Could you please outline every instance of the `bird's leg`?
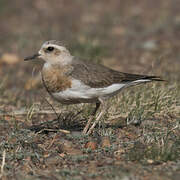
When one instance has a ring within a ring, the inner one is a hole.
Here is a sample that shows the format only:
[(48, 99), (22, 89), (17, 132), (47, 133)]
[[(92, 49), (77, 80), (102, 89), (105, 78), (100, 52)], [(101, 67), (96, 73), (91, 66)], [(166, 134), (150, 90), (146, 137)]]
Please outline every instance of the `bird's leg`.
[(95, 115), (101, 104), (100, 100), (99, 102), (96, 103), (96, 106), (92, 114), (92, 116), (96, 116)]
[(90, 127), (87, 133), (87, 135), (91, 134), (92, 131), (96, 125), (99, 121), (106, 111), (107, 108), (107, 104), (101, 99), (99, 99), (102, 105), (102, 109), (100, 113), (98, 115), (92, 126)]
[(91, 123), (95, 115), (101, 104), (100, 100), (99, 102), (96, 103), (96, 106), (92, 114), (91, 115), (91, 116), (88, 121), (84, 129), (83, 130), (83, 134), (86, 134)]

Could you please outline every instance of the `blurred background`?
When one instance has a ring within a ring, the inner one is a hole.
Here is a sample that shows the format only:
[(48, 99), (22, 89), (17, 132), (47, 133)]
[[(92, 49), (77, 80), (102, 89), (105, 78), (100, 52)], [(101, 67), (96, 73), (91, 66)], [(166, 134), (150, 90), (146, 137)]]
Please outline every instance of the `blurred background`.
[(180, 36), (180, 6), (177, 6), (179, 0), (150, 0), (135, 0), (118, 1), (114, 0), (110, 1), (104, 0), (99, 1), (85, 0), (68, 1), (66, 0), (52, 0), (51, 2), (47, 0), (14, 0), (12, 1), (0, 0), (0, 81), (5, 82), (5, 86), (7, 90), (16, 94), (19, 99), (28, 93), (29, 96), (33, 94), (38, 97), (37, 87), (35, 87), (37, 83), (33, 81), (42, 65), (42, 61), (24, 62), (23, 58), (37, 52), (44, 41), (54, 39), (62, 41), (71, 51), (73, 55), (84, 57), (92, 61), (98, 62), (110, 67), (121, 71), (130, 73), (149, 74), (159, 75), (172, 82), (179, 80), (180, 54), (179, 48), (180, 44), (179, 38)]

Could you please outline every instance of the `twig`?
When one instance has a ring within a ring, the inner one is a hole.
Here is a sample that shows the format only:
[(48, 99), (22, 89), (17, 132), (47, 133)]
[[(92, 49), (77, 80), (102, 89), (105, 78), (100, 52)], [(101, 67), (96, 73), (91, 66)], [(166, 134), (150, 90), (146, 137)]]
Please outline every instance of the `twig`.
[(56, 133), (53, 138), (53, 139), (50, 144), (47, 148), (48, 149), (50, 149), (54, 143), (57, 135)]
[(61, 129), (56, 129), (58, 130), (52, 129), (48, 129), (44, 128), (46, 129), (42, 129), (38, 132), (36, 133), (39, 134), (43, 132), (43, 131), (47, 131), (51, 132), (52, 130), (52, 132), (56, 131), (57, 132), (61, 132), (65, 134), (70, 134), (70, 131)]
[(2, 160), (1, 171), (0, 177), (1, 179), (4, 174), (4, 168), (6, 155), (6, 151), (4, 149), (3, 154), (3, 158)]
[[(20, 111), (22, 110), (18, 111), (19, 110), (15, 111), (14, 111), (6, 113), (0, 113), (0, 116), (10, 116), (17, 115), (15, 116), (20, 115), (27, 115), (28, 111)], [(48, 110), (40, 110), (42, 111), (32, 112), (35, 114), (54, 114), (54, 111)], [(63, 111), (58, 110), (60, 111), (56, 111), (56, 113), (60, 113)]]

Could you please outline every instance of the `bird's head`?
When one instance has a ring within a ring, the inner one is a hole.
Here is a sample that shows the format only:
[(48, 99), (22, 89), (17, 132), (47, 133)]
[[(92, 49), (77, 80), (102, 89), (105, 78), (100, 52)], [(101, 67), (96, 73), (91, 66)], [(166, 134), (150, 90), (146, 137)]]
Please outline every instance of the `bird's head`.
[(32, 56), (27, 57), (24, 59), (25, 61), (32, 60), (38, 58), (40, 58), (47, 62), (47, 63), (52, 64), (60, 63), (64, 64), (68, 64), (72, 57), (69, 51), (63, 46), (61, 42), (54, 40), (49, 40), (51, 41), (46, 41), (41, 47), (41, 48), (38, 53), (37, 53)]

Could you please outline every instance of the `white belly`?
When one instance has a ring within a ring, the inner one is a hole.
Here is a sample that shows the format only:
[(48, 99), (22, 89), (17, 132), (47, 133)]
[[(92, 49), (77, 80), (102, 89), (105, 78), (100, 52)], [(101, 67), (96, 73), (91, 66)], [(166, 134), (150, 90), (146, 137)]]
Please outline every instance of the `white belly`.
[(66, 90), (56, 93), (54, 93), (52, 94), (54, 98), (63, 103), (67, 103), (71, 104), (72, 103), (95, 102), (99, 99), (97, 98), (106, 97), (107, 97), (115, 94), (127, 84), (114, 84), (107, 87), (101, 88), (92, 88), (86, 85), (80, 81), (78, 80), (73, 80), (72, 83), (72, 87)]

